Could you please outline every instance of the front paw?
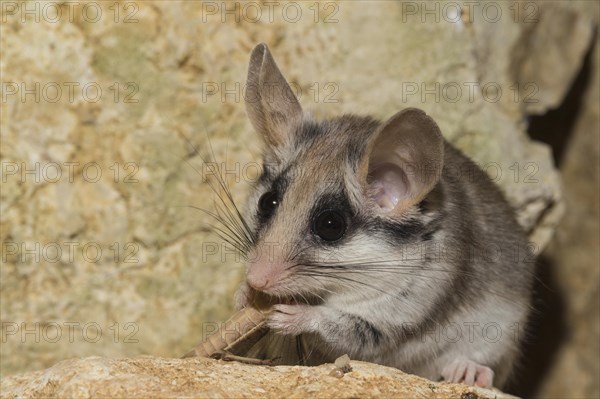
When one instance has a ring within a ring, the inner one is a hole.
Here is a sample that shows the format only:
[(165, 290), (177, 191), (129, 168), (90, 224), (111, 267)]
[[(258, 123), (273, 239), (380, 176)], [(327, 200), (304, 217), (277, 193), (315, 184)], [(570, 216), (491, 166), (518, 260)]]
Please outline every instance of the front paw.
[(268, 327), (275, 331), (285, 335), (296, 335), (317, 330), (320, 320), (320, 313), (317, 306), (298, 304), (289, 305), (283, 304), (278, 304), (273, 306), (271, 313), (267, 317), (267, 323)]
[(483, 366), (473, 361), (463, 358), (459, 358), (449, 363), (442, 371), (442, 376), (447, 382), (462, 383), (473, 386), (477, 386), (485, 388), (491, 388), (493, 385), (494, 372), (489, 367)]
[(240, 310), (246, 307), (250, 304), (251, 300), (251, 287), (244, 281), (237, 290), (234, 295), (234, 306), (236, 310)]

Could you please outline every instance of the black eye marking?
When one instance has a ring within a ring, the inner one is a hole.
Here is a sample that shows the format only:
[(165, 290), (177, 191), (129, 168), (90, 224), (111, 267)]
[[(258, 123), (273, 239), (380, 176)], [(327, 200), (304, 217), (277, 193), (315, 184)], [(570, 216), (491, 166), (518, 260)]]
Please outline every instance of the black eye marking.
[(331, 242), (336, 241), (343, 237), (347, 228), (346, 218), (339, 212), (331, 209), (326, 209), (318, 214), (313, 220), (312, 229), (313, 234), (325, 241)]
[(258, 210), (261, 217), (268, 219), (273, 214), (275, 210), (278, 206), (280, 201), (277, 191), (268, 191), (261, 196), (258, 202)]

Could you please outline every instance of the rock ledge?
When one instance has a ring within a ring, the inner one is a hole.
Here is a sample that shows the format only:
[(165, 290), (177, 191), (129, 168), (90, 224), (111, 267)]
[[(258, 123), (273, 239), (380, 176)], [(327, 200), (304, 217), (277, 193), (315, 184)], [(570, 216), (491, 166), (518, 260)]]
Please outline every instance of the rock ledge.
[(287, 397), (292, 398), (369, 398), (374, 397), (415, 398), (507, 399), (515, 397), (496, 391), (470, 387), (458, 384), (438, 383), (404, 373), (396, 369), (358, 361), (351, 361), (353, 370), (340, 378), (329, 375), (335, 366), (330, 364), (313, 367), (289, 366), (258, 366), (200, 358), (186, 359), (172, 359), (149, 357), (114, 359), (99, 357), (89, 357), (65, 360), (48, 369), (6, 377), (0, 382), (0, 398), (9, 398), (113, 398), (248, 398), (252, 397), (271, 398)]

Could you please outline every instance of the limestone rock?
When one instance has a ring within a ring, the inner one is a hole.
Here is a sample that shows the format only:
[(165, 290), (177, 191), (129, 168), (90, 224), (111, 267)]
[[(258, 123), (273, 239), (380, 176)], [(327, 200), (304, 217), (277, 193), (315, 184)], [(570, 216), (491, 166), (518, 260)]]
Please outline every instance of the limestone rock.
[(416, 397), (420, 398), (503, 399), (516, 398), (498, 391), (471, 387), (460, 384), (438, 383), (404, 373), (396, 369), (357, 361), (351, 361), (352, 370), (340, 377), (331, 376), (330, 372), (336, 368), (332, 363), (316, 367), (284, 366), (268, 367), (198, 358), (185, 360), (144, 357), (129, 359), (112, 359), (97, 357), (86, 358), (65, 360), (44, 371), (37, 371), (4, 378), (1, 382), (0, 397), (4, 399), (53, 397), (58, 399), (115, 398), (259, 398), (345, 398)]

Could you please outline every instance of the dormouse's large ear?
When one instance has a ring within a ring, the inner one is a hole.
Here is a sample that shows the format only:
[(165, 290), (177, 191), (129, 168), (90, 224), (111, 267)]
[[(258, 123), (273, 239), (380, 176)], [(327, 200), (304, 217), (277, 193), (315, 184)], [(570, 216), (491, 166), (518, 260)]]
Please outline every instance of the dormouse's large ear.
[(277, 66), (266, 44), (262, 43), (254, 48), (251, 54), (248, 73), (245, 99), (246, 109), (250, 120), (255, 130), (262, 135), (268, 145), (276, 147), (284, 143), (291, 133), (291, 128), (302, 121), (302, 109), (295, 95)]
[(374, 200), (380, 209), (380, 213), (394, 215), (400, 215), (409, 207), (418, 203), (430, 192), (439, 180), (443, 166), (444, 148), (444, 141), (437, 125), (424, 111), (413, 108), (408, 108), (397, 113), (382, 125), (370, 141), (359, 169), (359, 179), (364, 186), (368, 195)]

